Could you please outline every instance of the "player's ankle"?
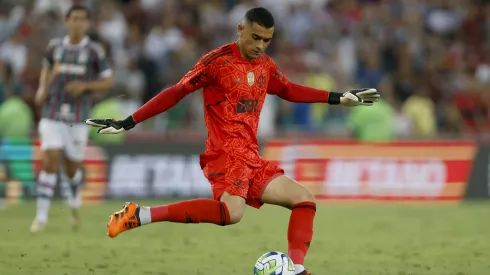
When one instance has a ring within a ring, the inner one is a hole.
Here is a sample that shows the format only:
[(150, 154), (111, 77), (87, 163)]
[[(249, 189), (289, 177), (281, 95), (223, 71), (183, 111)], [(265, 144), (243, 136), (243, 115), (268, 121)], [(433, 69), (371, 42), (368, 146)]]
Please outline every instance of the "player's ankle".
[(141, 207), (141, 206), (137, 208), (139, 208), (139, 212), (138, 216), (140, 223), (140, 227), (141, 225), (150, 224), (152, 221), (151, 216), (151, 212), (150, 207)]
[(299, 264), (295, 264), (295, 274), (299, 274), (304, 271), (305, 271), (305, 270), (304, 266)]

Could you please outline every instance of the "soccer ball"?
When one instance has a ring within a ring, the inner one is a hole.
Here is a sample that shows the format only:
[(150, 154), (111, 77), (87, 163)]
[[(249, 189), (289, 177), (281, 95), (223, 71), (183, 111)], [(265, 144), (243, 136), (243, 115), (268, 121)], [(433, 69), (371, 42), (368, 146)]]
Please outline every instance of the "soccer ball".
[(257, 261), (255, 265), (254, 271), (254, 275), (295, 275), (294, 268), (294, 264), (287, 254), (280, 252), (274, 251), (266, 253), (260, 257)]

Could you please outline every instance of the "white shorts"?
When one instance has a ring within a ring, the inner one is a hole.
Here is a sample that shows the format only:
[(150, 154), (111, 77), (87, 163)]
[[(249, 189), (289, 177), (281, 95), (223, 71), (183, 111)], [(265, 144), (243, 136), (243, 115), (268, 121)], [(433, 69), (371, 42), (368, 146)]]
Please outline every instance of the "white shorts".
[(40, 135), (41, 145), (41, 150), (43, 151), (53, 149), (63, 149), (66, 157), (73, 161), (79, 162), (83, 161), (89, 137), (89, 129), (88, 125), (81, 123), (71, 124), (59, 121), (42, 118), (39, 123), (38, 130)]

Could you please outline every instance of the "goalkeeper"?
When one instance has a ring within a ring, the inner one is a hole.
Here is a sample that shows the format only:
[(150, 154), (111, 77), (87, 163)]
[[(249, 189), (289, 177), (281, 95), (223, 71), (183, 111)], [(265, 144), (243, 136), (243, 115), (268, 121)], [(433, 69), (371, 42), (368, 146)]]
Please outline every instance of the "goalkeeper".
[(214, 199), (197, 199), (153, 207), (140, 206), (134, 203), (127, 203), (122, 210), (113, 214), (108, 225), (108, 235), (113, 238), (120, 233), (146, 224), (159, 222), (194, 223), (210, 223), (224, 226), (238, 223), (242, 218), (246, 204), (259, 209), (264, 203), (282, 206), (291, 210), (288, 231), (288, 253), (295, 265), (295, 275), (310, 275), (303, 265), (313, 234), (313, 222), (316, 211), (315, 196), (306, 188), (295, 180), (285, 176), (282, 169), (263, 159), (258, 155), (257, 130), (260, 113), (267, 94), (275, 95), (287, 101), (308, 103), (319, 102), (345, 106), (372, 105), (380, 98), (376, 89), (362, 89), (341, 93), (319, 90), (293, 83), (280, 71), (272, 59), (264, 53), (272, 39), (274, 31), (274, 18), (265, 8), (253, 8), (246, 13), (244, 19), (238, 26), (238, 41), (218, 48), (204, 55), (190, 71), (176, 85), (164, 90), (130, 116), (122, 121), (110, 119), (87, 119), (86, 124), (102, 128), (97, 131), (103, 134), (116, 134), (132, 128), (139, 123), (171, 108), (187, 95), (202, 88), (205, 106), (204, 115), (208, 133), (205, 152), (200, 157), (200, 164), (204, 174), (210, 183)]

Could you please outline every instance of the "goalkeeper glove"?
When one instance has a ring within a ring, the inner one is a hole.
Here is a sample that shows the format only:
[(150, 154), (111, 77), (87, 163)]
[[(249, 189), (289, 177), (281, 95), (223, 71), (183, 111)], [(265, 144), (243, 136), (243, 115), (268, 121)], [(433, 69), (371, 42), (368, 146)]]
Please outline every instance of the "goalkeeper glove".
[(380, 95), (376, 89), (372, 88), (365, 88), (361, 89), (356, 89), (346, 92), (342, 94), (338, 93), (330, 93), (328, 101), (329, 104), (340, 104), (347, 107), (358, 106), (362, 105), (365, 106), (370, 106), (379, 101)]
[(88, 125), (101, 128), (97, 131), (97, 133), (104, 134), (118, 134), (135, 127), (136, 123), (133, 118), (134, 117), (130, 116), (123, 120), (116, 120), (108, 118), (104, 119), (88, 119), (84, 121)]

